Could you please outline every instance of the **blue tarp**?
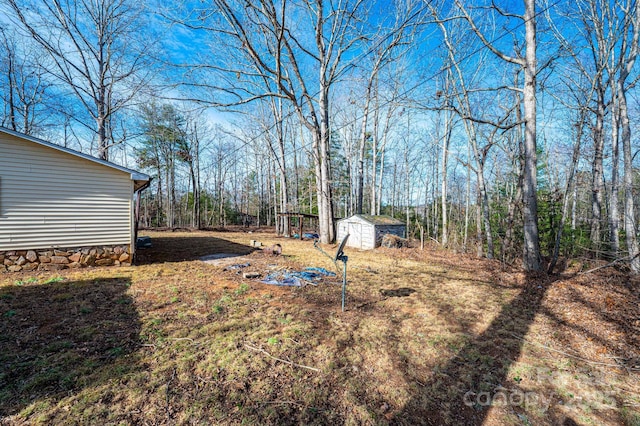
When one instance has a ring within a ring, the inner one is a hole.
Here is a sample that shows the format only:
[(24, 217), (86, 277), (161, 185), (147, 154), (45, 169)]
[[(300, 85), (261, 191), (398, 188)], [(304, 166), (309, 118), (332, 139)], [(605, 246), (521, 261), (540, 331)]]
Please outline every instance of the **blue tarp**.
[(266, 276), (261, 282), (267, 284), (283, 286), (291, 286), (300, 287), (304, 281), (313, 283), (319, 281), (324, 277), (329, 276), (335, 276), (336, 274), (323, 268), (309, 267), (301, 271), (281, 271), (272, 273)]

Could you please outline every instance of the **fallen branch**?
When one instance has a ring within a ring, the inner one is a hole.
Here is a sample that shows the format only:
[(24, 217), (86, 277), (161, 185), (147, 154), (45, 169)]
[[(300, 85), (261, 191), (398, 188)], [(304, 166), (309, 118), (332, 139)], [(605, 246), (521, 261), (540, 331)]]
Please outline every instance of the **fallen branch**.
[(513, 333), (509, 333), (514, 337), (524, 342), (533, 344), (548, 350), (591, 364), (596, 365), (615, 368), (628, 368), (623, 365), (617, 364), (606, 363), (595, 361), (565, 352), (537, 342), (527, 340)]
[(302, 368), (317, 372), (320, 372), (321, 370), (317, 368), (304, 365), (295, 363), (291, 361), (276, 357), (272, 355), (263, 349), (254, 347), (246, 343), (243, 345), (250, 350), (262, 353), (273, 359), (293, 366)]
[(294, 405), (301, 407), (303, 407), (303, 405), (295, 401), (259, 401), (255, 404), (258, 405), (263, 405), (274, 404), (283, 405), (287, 404)]
[(167, 338), (167, 340), (178, 341), (188, 341), (195, 344), (195, 342), (192, 338), (188, 338), (184, 337), (182, 338)]
[(154, 349), (154, 350), (156, 349), (156, 345), (154, 344), (140, 344), (141, 347), (149, 347)]
[(273, 401), (257, 401), (254, 406), (267, 405), (293, 405), (302, 408), (310, 408), (314, 410), (319, 412), (323, 412), (326, 411), (326, 410), (319, 407), (309, 406), (306, 405), (296, 401), (283, 401), (275, 400)]
[(639, 256), (640, 256), (640, 251), (639, 253), (632, 257), (628, 257), (616, 259), (611, 262), (607, 264), (596, 267), (586, 271), (578, 273), (578, 275), (583, 275), (587, 274), (603, 269), (614, 266), (615, 265), (622, 262), (630, 262), (632, 261)]

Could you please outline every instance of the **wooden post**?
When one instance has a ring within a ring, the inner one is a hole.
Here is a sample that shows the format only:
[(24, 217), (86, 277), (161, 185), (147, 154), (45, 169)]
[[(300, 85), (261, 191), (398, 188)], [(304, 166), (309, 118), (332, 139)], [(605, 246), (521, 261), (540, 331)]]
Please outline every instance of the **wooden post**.
[(303, 217), (301, 214), (298, 218), (299, 220), (299, 235), (301, 241), (303, 238), (302, 231), (303, 233)]

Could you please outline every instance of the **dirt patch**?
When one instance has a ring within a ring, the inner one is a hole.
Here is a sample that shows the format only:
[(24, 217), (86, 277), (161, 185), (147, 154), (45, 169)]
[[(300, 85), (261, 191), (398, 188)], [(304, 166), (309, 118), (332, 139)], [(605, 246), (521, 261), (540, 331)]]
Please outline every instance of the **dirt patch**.
[(218, 266), (227, 266), (237, 264), (245, 264), (252, 260), (248, 257), (237, 254), (221, 253), (212, 254), (203, 256), (199, 260), (211, 265)]
[(400, 287), (402, 288), (394, 289), (382, 289), (380, 290), (380, 294), (385, 297), (406, 297), (416, 292), (414, 289), (406, 287)]

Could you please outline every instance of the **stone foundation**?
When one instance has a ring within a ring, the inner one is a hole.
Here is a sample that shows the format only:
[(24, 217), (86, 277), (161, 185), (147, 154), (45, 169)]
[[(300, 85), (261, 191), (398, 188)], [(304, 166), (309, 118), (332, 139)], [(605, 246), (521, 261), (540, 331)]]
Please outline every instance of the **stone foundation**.
[(87, 247), (64, 249), (30, 250), (0, 251), (0, 272), (12, 272), (42, 270), (46, 271), (93, 266), (108, 266), (112, 265), (131, 266), (131, 257), (128, 245), (118, 245), (116, 246)]

